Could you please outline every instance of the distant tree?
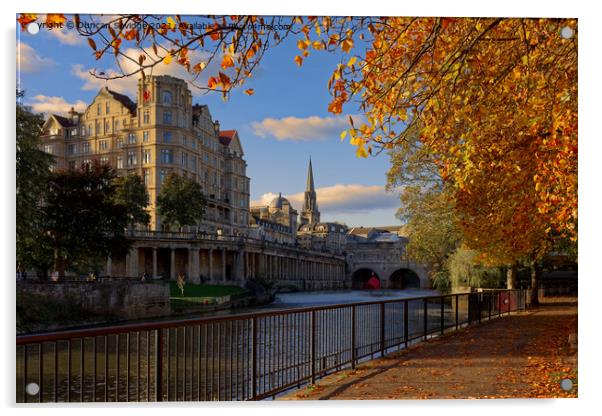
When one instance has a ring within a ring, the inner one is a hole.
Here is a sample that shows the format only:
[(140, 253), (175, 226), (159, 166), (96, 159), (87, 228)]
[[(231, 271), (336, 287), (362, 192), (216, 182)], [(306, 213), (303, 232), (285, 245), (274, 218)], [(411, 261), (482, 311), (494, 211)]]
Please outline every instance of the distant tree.
[(138, 224), (147, 225), (150, 220), (150, 215), (145, 209), (148, 204), (149, 196), (145, 185), (141, 177), (135, 174), (130, 174), (115, 178), (115, 203), (123, 205), (127, 208), (128, 225)]
[(483, 263), (479, 259), (479, 252), (469, 249), (464, 246), (460, 246), (449, 256), (446, 266), (448, 270), (452, 287), (458, 287), (467, 286), (474, 287), (495, 288), (499, 287), (503, 282), (504, 277), (500, 268), (490, 267)]
[[(51, 173), (50, 169), (54, 162), (53, 157), (40, 149), (40, 141), (41, 127), (44, 121), (41, 115), (35, 114), (17, 101), (16, 110), (16, 258), (22, 267), (33, 267), (44, 269), (49, 266), (48, 259), (48, 251), (40, 240), (40, 236), (44, 220), (44, 211), (41, 209)], [(17, 99), (23, 98), (24, 93), (17, 91)]]
[(420, 142), (416, 129), (414, 134), (408, 136), (408, 139), (389, 152), (391, 167), (387, 175), (387, 186), (389, 190), (399, 189), (401, 206), (396, 215), (403, 222), (409, 242), (406, 248), (407, 255), (414, 260), (428, 265), (433, 286), (446, 293), (451, 287), (448, 271), (446, 267), (447, 258), (459, 244), (461, 235), (455, 224), (456, 212), (455, 214), (453, 197), (439, 175), (433, 156), (429, 148)]
[(173, 173), (167, 177), (161, 186), (161, 190), (157, 198), (157, 212), (162, 218), (164, 224), (172, 224), (181, 227), (187, 225), (194, 225), (201, 221), (204, 214), (206, 202), (201, 186), (195, 181)]
[(131, 244), (124, 234), (128, 221), (128, 207), (116, 201), (115, 170), (109, 166), (96, 162), (91, 165), (82, 165), (81, 169), (54, 172), (50, 181), (44, 210), (46, 221), (44, 233), (53, 251), (53, 267), (62, 275), (66, 269), (82, 271), (97, 267), (109, 256), (113, 257), (126, 254)]

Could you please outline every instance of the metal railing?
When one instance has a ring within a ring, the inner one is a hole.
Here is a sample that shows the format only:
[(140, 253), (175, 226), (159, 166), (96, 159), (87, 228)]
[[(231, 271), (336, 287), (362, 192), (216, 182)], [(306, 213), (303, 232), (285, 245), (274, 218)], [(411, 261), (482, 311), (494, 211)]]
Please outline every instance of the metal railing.
[(364, 302), (205, 318), (157, 322), (19, 336), (16, 341), (17, 402), (203, 401), (218, 400), (261, 400), (316, 380), (324, 375), (378, 356), (382, 356), (417, 342), (525, 308), (526, 292), (522, 290), (504, 290), (479, 293), (470, 293)]

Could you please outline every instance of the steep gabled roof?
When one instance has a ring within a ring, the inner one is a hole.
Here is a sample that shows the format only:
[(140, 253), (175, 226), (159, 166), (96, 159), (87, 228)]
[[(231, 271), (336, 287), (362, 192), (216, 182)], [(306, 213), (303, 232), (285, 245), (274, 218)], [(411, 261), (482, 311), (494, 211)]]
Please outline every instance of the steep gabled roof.
[(219, 139), (221, 144), (227, 146), (228, 146), (236, 134), (236, 130), (224, 130), (219, 132)]
[(130, 99), (127, 95), (121, 94), (106, 88), (106, 91), (113, 96), (113, 98), (120, 102), (123, 105), (133, 114), (137, 113), (136, 112), (136, 103)]
[(66, 117), (55, 114), (51, 114), (50, 117), (52, 117), (63, 127), (73, 127), (77, 125), (70, 119)]

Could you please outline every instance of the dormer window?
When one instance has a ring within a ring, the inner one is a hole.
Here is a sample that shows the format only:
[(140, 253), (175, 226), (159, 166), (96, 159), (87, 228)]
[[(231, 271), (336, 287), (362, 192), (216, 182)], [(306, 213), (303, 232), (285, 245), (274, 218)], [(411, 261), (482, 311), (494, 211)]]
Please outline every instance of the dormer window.
[(101, 115), (101, 112), (102, 108), (101, 103), (98, 103), (97, 106), (97, 115)]

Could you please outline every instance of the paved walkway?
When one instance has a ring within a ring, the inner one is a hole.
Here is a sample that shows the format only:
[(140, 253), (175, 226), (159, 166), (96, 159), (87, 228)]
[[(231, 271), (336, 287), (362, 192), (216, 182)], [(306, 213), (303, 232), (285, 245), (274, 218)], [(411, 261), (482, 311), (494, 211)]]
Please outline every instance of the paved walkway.
[[(448, 334), (380, 359), (374, 360), (361, 365), (354, 370), (344, 370), (318, 380), (316, 385), (303, 388), (280, 398), (286, 400), (416, 399), (473, 398), (577, 397), (576, 383), (577, 379), (577, 305), (575, 301), (542, 305), (527, 312), (506, 317)], [(560, 389), (560, 381), (565, 378), (572, 379), (576, 386), (569, 392)]]

